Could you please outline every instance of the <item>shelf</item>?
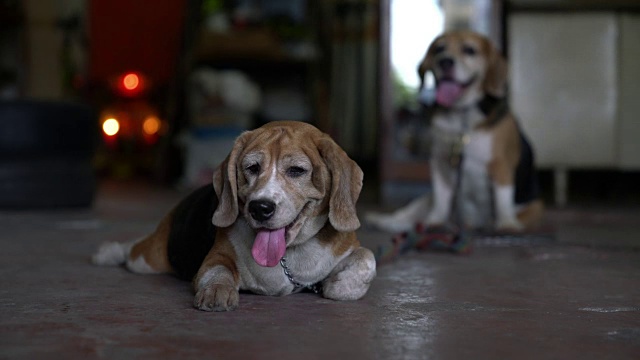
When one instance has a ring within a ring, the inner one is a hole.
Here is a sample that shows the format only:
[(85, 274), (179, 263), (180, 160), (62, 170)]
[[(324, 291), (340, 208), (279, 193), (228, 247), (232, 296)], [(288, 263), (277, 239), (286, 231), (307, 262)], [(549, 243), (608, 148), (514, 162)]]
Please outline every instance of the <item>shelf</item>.
[(286, 45), (282, 42), (270, 31), (266, 29), (253, 29), (224, 33), (218, 33), (207, 31), (201, 32), (196, 43), (194, 58), (195, 62), (215, 65), (236, 64), (244, 65), (259, 64), (294, 64), (306, 64), (317, 60), (313, 50), (308, 54), (297, 56), (292, 55), (292, 51), (288, 51)]

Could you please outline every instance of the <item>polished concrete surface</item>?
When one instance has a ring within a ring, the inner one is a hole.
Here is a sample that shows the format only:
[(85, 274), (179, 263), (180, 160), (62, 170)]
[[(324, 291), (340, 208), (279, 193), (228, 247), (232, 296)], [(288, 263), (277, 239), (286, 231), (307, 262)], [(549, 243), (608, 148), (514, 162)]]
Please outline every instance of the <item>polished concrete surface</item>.
[[(0, 359), (42, 359), (109, 358), (162, 359), (210, 358), (229, 359), (640, 359), (640, 212), (633, 209), (574, 209), (548, 211), (547, 218), (556, 235), (555, 242), (525, 246), (493, 245), (475, 246), (471, 255), (413, 252), (400, 256), (395, 262), (378, 267), (378, 275), (365, 299), (353, 302), (335, 302), (307, 292), (280, 298), (241, 294), (239, 310), (227, 313), (207, 313), (193, 309), (191, 285), (170, 276), (146, 276), (132, 274), (121, 268), (102, 268), (91, 265), (88, 259), (101, 242), (137, 238), (153, 228), (161, 216), (183, 194), (142, 185), (103, 184), (93, 209), (38, 212), (0, 212)], [(372, 248), (389, 242), (390, 236), (364, 227), (359, 233), (363, 244)]]

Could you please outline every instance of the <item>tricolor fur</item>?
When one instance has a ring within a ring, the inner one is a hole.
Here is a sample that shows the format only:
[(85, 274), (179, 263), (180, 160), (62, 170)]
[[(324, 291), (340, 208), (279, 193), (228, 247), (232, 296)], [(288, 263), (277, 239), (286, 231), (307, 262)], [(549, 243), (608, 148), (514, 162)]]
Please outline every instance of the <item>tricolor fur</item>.
[[(424, 196), (392, 214), (367, 213), (368, 222), (383, 229), (396, 232), (409, 230), (417, 222), (423, 222), (429, 225), (442, 225), (452, 220), (455, 199), (460, 217), (458, 225), (489, 230), (520, 230), (529, 228), (540, 222), (543, 206), (538, 196), (532, 150), (506, 104), (507, 66), (505, 59), (487, 38), (469, 31), (453, 31), (441, 35), (432, 42), (418, 68), (418, 73), (422, 82), (427, 72), (433, 72), (436, 82), (436, 105), (432, 121), (432, 142), (430, 164), (433, 196)], [(454, 162), (456, 142), (462, 145), (461, 164)]]
[(243, 133), (236, 141), (230, 154), (214, 173), (212, 186), (203, 187), (186, 198), (161, 221), (156, 231), (140, 241), (129, 244), (105, 244), (94, 257), (94, 263), (110, 265), (124, 263), (131, 271), (145, 273), (173, 273), (192, 281), (196, 292), (194, 306), (202, 310), (221, 311), (235, 309), (239, 303), (239, 289), (265, 295), (285, 295), (302, 290), (293, 284), (284, 272), (280, 262), (285, 256), (288, 269), (296, 282), (304, 285), (321, 284), (323, 297), (338, 300), (355, 300), (364, 296), (375, 274), (375, 260), (371, 251), (360, 246), (354, 231), (360, 226), (355, 207), (362, 185), (363, 172), (330, 137), (310, 125), (298, 122), (273, 122), (253, 131)]

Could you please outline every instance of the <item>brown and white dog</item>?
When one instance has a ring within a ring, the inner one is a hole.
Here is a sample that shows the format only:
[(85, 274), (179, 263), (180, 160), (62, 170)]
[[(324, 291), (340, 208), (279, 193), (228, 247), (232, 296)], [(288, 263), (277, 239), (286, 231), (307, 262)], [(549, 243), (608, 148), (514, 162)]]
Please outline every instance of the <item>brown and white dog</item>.
[(305, 288), (321, 289), (323, 297), (338, 300), (355, 300), (365, 295), (377, 271), (373, 252), (360, 246), (354, 231), (360, 226), (355, 205), (362, 187), (363, 173), (357, 164), (327, 135), (310, 125), (299, 122), (273, 122), (238, 137), (230, 154), (214, 173), (213, 184), (197, 190), (175, 207), (160, 223), (155, 231), (139, 241), (127, 244), (105, 243), (93, 257), (93, 262), (102, 265), (126, 264), (127, 268), (136, 273), (172, 273), (192, 281), (196, 292), (194, 306), (204, 311), (223, 311), (235, 309), (239, 303), (239, 290), (247, 290), (258, 294), (282, 296), (300, 291)]
[(370, 213), (366, 215), (366, 222), (390, 232), (408, 231), (418, 222), (424, 222), (427, 226), (442, 225), (451, 220), (454, 203), (457, 208), (459, 225), (487, 230), (524, 230), (538, 223), (542, 215), (543, 205), (539, 197), (532, 150), (506, 104), (507, 66), (505, 59), (486, 37), (470, 31), (452, 31), (436, 37), (417, 69), (422, 83), (427, 72), (432, 72), (436, 81), (436, 105), (431, 123), (431, 138), (430, 166), (433, 192), (432, 196), (423, 196), (391, 214)]

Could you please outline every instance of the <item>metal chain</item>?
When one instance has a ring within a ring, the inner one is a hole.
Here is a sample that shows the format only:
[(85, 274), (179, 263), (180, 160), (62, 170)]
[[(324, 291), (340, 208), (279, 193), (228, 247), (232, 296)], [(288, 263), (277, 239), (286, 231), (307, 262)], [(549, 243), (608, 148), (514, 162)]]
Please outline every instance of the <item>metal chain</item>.
[(290, 271), (286, 263), (286, 259), (284, 256), (280, 261), (280, 265), (282, 266), (284, 274), (286, 275), (289, 280), (294, 286), (295, 289), (304, 288), (306, 288), (312, 291), (317, 294), (321, 292), (322, 288), (321, 283), (318, 283), (309, 285), (305, 285), (294, 280), (293, 276)]
[(463, 167), (464, 155), (464, 150), (470, 139), (469, 130), (469, 110), (465, 109), (463, 113), (463, 119), (460, 139), (461, 145), (458, 164), (455, 164), (457, 174), (454, 185), (453, 195), (451, 201), (451, 207), (454, 225), (458, 227), (461, 231), (464, 227), (464, 217), (462, 213), (462, 210), (459, 205), (459, 198), (462, 186), (464, 171)]

